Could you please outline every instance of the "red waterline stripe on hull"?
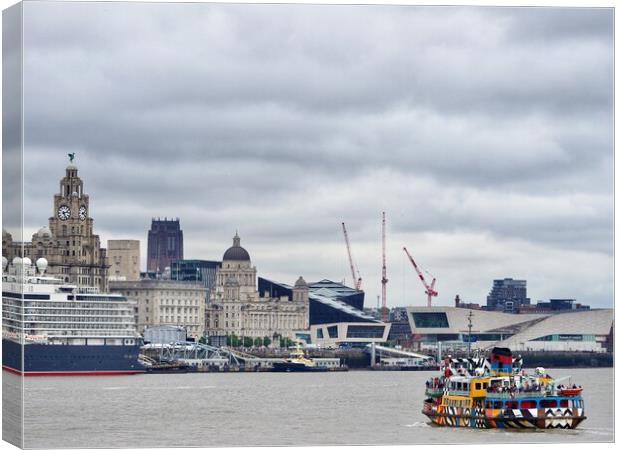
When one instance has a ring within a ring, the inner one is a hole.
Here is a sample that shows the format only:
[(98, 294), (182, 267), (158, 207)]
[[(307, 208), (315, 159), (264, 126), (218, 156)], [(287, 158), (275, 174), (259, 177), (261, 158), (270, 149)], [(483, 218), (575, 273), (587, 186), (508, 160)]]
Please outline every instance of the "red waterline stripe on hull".
[(104, 375), (108, 376), (113, 375), (132, 375), (136, 374), (145, 373), (145, 371), (129, 371), (131, 370), (123, 371), (60, 371), (54, 372), (50, 371), (42, 372), (23, 372), (13, 368), (3, 365), (3, 370), (22, 376), (100, 376)]

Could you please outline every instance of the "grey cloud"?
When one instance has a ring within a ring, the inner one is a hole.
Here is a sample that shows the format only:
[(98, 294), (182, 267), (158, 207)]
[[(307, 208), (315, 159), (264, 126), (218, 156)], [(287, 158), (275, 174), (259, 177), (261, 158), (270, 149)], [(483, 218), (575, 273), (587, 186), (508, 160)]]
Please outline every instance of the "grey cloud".
[[(609, 305), (611, 286), (606, 274), (611, 260), (613, 157), (612, 100), (613, 28), (609, 10), (594, 9), (373, 7), (369, 6), (76, 3), (26, 3), (25, 68), (26, 224), (35, 229), (46, 222), (68, 151), (75, 151), (101, 237), (145, 238), (151, 216), (179, 216), (185, 231), (188, 257), (219, 258), (238, 227), (260, 270), (291, 280), (299, 274), (313, 278), (346, 276), (347, 266), (339, 225), (344, 220), (350, 227), (360, 267), (366, 269), (369, 303), (379, 290), (377, 261), (380, 211), (389, 212), (392, 301), (408, 301), (400, 285), (415, 288), (402, 255), (402, 244), (412, 245), (427, 265), (442, 274), (443, 292), (459, 292), (482, 301), (492, 277), (522, 273), (537, 281), (537, 273), (547, 273), (550, 287), (534, 287), (534, 295), (552, 295), (572, 269), (552, 261), (578, 257), (592, 264), (588, 279), (603, 286), (591, 301)], [(593, 296), (574, 282), (574, 295)], [(522, 249), (531, 251), (531, 268)]]

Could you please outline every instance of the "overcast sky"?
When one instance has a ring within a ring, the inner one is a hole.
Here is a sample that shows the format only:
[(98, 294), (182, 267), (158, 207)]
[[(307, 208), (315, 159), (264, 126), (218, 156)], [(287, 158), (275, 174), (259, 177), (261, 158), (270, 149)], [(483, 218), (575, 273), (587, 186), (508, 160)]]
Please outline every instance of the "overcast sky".
[(613, 26), (611, 9), (503, 8), (196, 4), (24, 3), (25, 205), (26, 237), (47, 222), (69, 152), (73, 152), (90, 199), (96, 231), (102, 239), (141, 239), (143, 271), (151, 217), (180, 217), (187, 258), (220, 259), (237, 229), (261, 276), (292, 284), (300, 274), (309, 282), (325, 278), (352, 282), (340, 222), (347, 222), (354, 257), (363, 278), (367, 307), (376, 305), (381, 276), (380, 213), (387, 213), (388, 306), (426, 304), (423, 289), (401, 247), (406, 244), (420, 265), (437, 277), (438, 305), (452, 305), (454, 296), (484, 304), (494, 278), (526, 278), (531, 299), (570, 298), (599, 307), (613, 306), (613, 141), (612, 114)]

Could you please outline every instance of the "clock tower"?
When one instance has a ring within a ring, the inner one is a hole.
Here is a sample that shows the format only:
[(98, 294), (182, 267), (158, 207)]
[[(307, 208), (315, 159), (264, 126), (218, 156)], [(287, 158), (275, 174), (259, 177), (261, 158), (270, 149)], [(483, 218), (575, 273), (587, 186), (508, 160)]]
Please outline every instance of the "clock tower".
[(93, 220), (90, 216), (89, 197), (83, 190), (83, 182), (78, 175), (78, 168), (73, 162), (74, 154), (70, 154), (71, 162), (66, 168), (66, 174), (60, 181), (60, 192), (54, 195), (53, 214), (49, 219), (49, 229), (56, 242), (56, 254), (50, 259), (48, 272), (61, 277), (66, 281), (81, 286), (95, 286), (105, 293), (108, 288), (108, 263), (105, 249), (101, 248), (99, 235), (93, 234)]

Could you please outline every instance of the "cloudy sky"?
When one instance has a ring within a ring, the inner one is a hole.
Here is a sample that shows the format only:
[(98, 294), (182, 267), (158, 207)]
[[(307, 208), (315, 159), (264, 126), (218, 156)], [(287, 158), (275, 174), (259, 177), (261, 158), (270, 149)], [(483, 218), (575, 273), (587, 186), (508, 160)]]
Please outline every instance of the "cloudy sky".
[(466, 301), (485, 303), (493, 279), (508, 277), (528, 279), (528, 295), (534, 300), (569, 297), (594, 306), (613, 306), (613, 128), (612, 119), (613, 21), (611, 9), (507, 8), (193, 4), (49, 3), (24, 3), (25, 205), (26, 236), (47, 222), (69, 152), (76, 152), (79, 170), (91, 199), (91, 214), (102, 240), (122, 238), (141, 239), (143, 267), (151, 217), (180, 217), (187, 258), (220, 259), (237, 229), (261, 276), (292, 284), (297, 277), (351, 281), (340, 222), (346, 222), (355, 259), (362, 275), (367, 307), (376, 304), (381, 275), (380, 212), (387, 213), (388, 305), (425, 305), (425, 294), (401, 248), (406, 244), (420, 265), (437, 277), (438, 304), (451, 305), (457, 292)]

